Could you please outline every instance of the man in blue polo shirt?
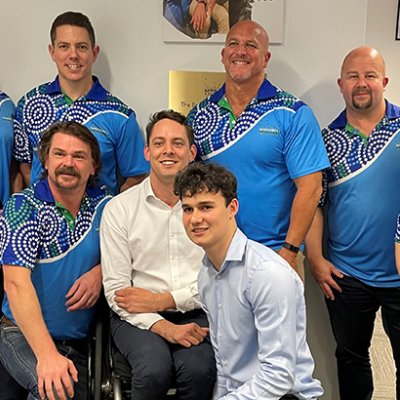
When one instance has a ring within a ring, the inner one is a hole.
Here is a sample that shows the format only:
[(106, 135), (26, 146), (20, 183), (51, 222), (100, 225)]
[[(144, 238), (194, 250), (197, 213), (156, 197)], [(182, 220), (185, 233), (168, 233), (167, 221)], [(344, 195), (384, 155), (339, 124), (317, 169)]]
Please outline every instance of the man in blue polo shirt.
[(237, 177), (241, 204), (237, 218), (238, 225), (248, 237), (275, 250), (295, 268), (302, 269), (302, 260), (297, 254), (311, 223), (321, 192), (321, 170), (329, 166), (318, 124), (310, 108), (294, 96), (272, 85), (265, 77), (265, 69), (270, 58), (268, 33), (255, 21), (242, 21), (231, 27), (221, 54), (227, 76), (225, 85), (190, 111), (188, 119), (194, 130), (198, 154), (203, 161), (218, 163), (228, 167)]
[(98, 140), (100, 146), (102, 165), (98, 178), (100, 183), (108, 186), (115, 195), (119, 190), (119, 176), (124, 179), (121, 190), (140, 182), (148, 171), (148, 166), (143, 155), (144, 142), (133, 110), (103, 88), (97, 78), (92, 75), (92, 67), (99, 53), (99, 48), (95, 43), (95, 34), (89, 19), (83, 14), (76, 12), (67, 12), (58, 16), (51, 26), (49, 52), (58, 69), (58, 75), (54, 81), (43, 84), (31, 90), (18, 102), (15, 121), (15, 159), (20, 162), (20, 167), (27, 185), (35, 183), (40, 177), (42, 169), (37, 153), (41, 135), (52, 124), (58, 121), (74, 120), (88, 127)]
[[(381, 307), (383, 324), (391, 343), (397, 371), (397, 399), (400, 399), (400, 276), (396, 268), (393, 244), (396, 218), (399, 210), (400, 166), (400, 108), (386, 101), (383, 94), (388, 83), (383, 57), (374, 48), (362, 47), (350, 52), (344, 59), (338, 83), (347, 108), (322, 132), (332, 167), (326, 170), (327, 190), (322, 199), (322, 209), (318, 209), (311, 229), (307, 237), (307, 253), (311, 263), (313, 274), (325, 295), (333, 332), (337, 343), (336, 353), (341, 400), (367, 400), (372, 398), (373, 383), (369, 352), (376, 313)], [(325, 258), (322, 251), (323, 214), (325, 215), (327, 227), (327, 253)]]
[(0, 91), (0, 183), (0, 211), (10, 195), (11, 183), (12, 178), (10, 175), (11, 169), (12, 153), (14, 136), (13, 133), (13, 116), (15, 107), (11, 100), (4, 92)]
[[(87, 400), (87, 340), (89, 327), (94, 315), (93, 307), (99, 297), (101, 285), (99, 234), (100, 220), (104, 206), (111, 197), (106, 188), (90, 186), (100, 166), (100, 150), (96, 139), (87, 128), (74, 121), (55, 124), (43, 134), (39, 155), (47, 177), (19, 193), (14, 194), (6, 204), (0, 222), (0, 264), (4, 271), (4, 286), (6, 294), (2, 306), (3, 317), (0, 322), (0, 362), (12, 377), (31, 394), (29, 398), (65, 399), (70, 398)], [(0, 385), (0, 399), (15, 399), (10, 391), (16, 389)]]

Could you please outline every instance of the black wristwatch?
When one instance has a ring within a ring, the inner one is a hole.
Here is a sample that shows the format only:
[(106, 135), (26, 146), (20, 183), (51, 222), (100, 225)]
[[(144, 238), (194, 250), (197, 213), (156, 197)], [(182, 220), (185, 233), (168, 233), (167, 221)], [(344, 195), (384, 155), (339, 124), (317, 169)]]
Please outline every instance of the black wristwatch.
[(299, 252), (300, 248), (289, 243), (288, 242), (284, 242), (282, 246), (284, 248), (297, 254)]

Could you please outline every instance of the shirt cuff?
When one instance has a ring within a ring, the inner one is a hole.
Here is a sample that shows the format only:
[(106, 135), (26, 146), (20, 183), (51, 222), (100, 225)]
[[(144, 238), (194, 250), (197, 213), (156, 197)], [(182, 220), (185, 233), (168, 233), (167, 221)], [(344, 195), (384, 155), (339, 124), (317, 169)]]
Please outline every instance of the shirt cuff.
[(192, 288), (180, 288), (182, 289), (173, 290), (170, 292), (175, 302), (176, 309), (181, 312), (185, 312), (200, 308), (201, 306), (199, 299), (198, 293)]
[(129, 317), (125, 319), (126, 318), (121, 318), (126, 320), (127, 322), (136, 327), (145, 330), (149, 330), (157, 321), (165, 319), (162, 316), (157, 313), (141, 313), (139, 314), (129, 315)]

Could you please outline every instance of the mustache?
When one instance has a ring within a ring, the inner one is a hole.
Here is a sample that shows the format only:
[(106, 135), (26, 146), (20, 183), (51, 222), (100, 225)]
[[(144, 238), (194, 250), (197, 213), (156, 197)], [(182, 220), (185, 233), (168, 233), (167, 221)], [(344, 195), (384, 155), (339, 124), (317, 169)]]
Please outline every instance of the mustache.
[(363, 94), (367, 94), (369, 95), (371, 94), (371, 90), (369, 88), (359, 87), (357, 88), (353, 91), (353, 95)]
[(72, 167), (60, 167), (55, 171), (55, 175), (58, 176), (61, 174), (73, 176), (80, 178), (81, 176), (79, 172)]

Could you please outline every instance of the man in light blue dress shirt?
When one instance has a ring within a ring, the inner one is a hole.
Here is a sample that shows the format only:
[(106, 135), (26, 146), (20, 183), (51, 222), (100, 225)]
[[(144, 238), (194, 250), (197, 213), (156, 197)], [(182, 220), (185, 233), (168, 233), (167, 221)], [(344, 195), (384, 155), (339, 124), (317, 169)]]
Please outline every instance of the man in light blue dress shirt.
[(314, 363), (306, 341), (306, 318), (302, 282), (287, 262), (272, 250), (247, 238), (237, 226), (235, 216), (238, 210), (237, 185), (235, 176), (223, 167), (215, 164), (202, 164), (197, 163), (188, 166), (175, 180), (175, 191), (182, 200), (184, 226), (189, 238), (206, 251), (198, 281), (200, 298), (210, 323), (210, 333), (217, 364), (217, 382), (213, 399), (236, 400), (265, 399), (271, 400), (288, 399), (313, 400), (324, 394), (320, 382), (312, 377)]

